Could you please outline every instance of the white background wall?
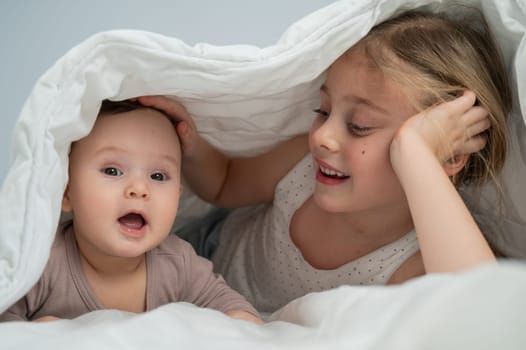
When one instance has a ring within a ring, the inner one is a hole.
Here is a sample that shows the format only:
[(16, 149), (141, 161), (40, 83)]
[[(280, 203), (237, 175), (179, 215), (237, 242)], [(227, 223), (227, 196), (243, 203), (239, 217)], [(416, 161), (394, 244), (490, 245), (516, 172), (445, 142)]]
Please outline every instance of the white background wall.
[(137, 29), (151, 31), (178, 38), (191, 45), (202, 42), (218, 45), (249, 44), (264, 47), (274, 44), (288, 27), (303, 16), (328, 4), (331, 0), (158, 0), (0, 0), (0, 99), (1, 103), (0, 122), (0, 180), (2, 184), (8, 169), (12, 130), (24, 103), (37, 79), (61, 56), (68, 50), (96, 32), (114, 29)]

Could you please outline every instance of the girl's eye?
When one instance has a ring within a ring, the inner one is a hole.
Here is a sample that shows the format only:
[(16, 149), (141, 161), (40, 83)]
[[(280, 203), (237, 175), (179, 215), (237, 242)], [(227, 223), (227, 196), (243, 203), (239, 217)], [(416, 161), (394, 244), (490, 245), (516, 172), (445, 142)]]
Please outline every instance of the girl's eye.
[(151, 174), (150, 178), (156, 181), (164, 181), (168, 180), (168, 176), (165, 174), (158, 172)]
[(348, 122), (347, 127), (349, 131), (352, 135), (360, 137), (361, 136), (367, 136), (370, 132), (372, 128), (371, 127), (361, 126), (353, 123), (349, 123)]
[(314, 109), (313, 112), (314, 112), (320, 117), (324, 119), (327, 119), (329, 117), (330, 113), (325, 111), (320, 108), (316, 109)]
[[(369, 135), (372, 129), (371, 127), (363, 126), (352, 123), (347, 123), (347, 127), (351, 135), (359, 137)], [(324, 120), (328, 119), (330, 115), (330, 112), (325, 111), (320, 108), (312, 110), (318, 115), (318, 117)]]
[(120, 169), (113, 167), (109, 167), (102, 169), (102, 171), (105, 175), (114, 176), (119, 176), (123, 175), (123, 173)]

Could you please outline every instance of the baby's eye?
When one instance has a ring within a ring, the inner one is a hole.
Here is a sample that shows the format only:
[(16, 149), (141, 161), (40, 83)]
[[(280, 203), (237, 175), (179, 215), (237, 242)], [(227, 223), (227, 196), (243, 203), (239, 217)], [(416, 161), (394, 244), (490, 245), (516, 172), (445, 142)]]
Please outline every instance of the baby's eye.
[(371, 127), (363, 126), (358, 125), (353, 123), (349, 123), (348, 122), (347, 127), (349, 131), (352, 135), (360, 137), (363, 136), (367, 136), (370, 132), (372, 129)]
[(102, 171), (105, 174), (111, 176), (119, 176), (123, 175), (123, 172), (119, 169), (115, 167), (105, 167), (107, 168), (103, 168)]
[(323, 119), (327, 119), (329, 117), (330, 113), (321, 109), (322, 108), (317, 108), (319, 109), (314, 109), (313, 112), (314, 112), (320, 117)]
[(159, 173), (161, 172), (158, 172), (151, 174), (150, 178), (156, 181), (167, 181), (169, 178), (167, 174)]

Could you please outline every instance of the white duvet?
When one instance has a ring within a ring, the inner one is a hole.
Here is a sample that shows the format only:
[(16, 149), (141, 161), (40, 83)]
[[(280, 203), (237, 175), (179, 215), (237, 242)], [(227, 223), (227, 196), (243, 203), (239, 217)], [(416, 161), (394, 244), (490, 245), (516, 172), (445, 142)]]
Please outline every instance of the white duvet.
[[(0, 312), (22, 297), (37, 280), (47, 260), (60, 214), (61, 197), (67, 180), (67, 156), (70, 143), (86, 135), (92, 126), (101, 101), (106, 98), (119, 100), (139, 95), (160, 94), (177, 96), (194, 116), (199, 130), (216, 146), (233, 154), (246, 154), (260, 151), (284, 139), (308, 129), (324, 72), (328, 65), (376, 24), (403, 7), (450, 5), (450, 1), (426, 0), (349, 0), (336, 2), (292, 24), (275, 45), (264, 48), (243, 45), (220, 47), (202, 43), (191, 47), (178, 39), (141, 31), (113, 31), (96, 34), (67, 53), (37, 82), (22, 111), (15, 129), (10, 166), (0, 195)], [(515, 104), (511, 119), (511, 152), (504, 171), (505, 211), (502, 219), (495, 217), (494, 196), (489, 189), (483, 193), (482, 206), (474, 211), (494, 243), (517, 260), (497, 266), (485, 266), (459, 274), (425, 276), (400, 286), (382, 287), (345, 287), (300, 298), (269, 317), (270, 324), (259, 326), (231, 319), (217, 312), (180, 303), (167, 305), (148, 313), (136, 315), (107, 310), (85, 315), (77, 319), (43, 324), (23, 323), (0, 323), (0, 349), (52, 348), (121, 349), (207, 348), (346, 349), (515, 349), (526, 348), (526, 266), (523, 260), (526, 256), (526, 6), (526, 0), (491, 1), (464, 0), (483, 9), (503, 51), (515, 94)], [(191, 196), (182, 199), (181, 217), (200, 214), (204, 206)]]

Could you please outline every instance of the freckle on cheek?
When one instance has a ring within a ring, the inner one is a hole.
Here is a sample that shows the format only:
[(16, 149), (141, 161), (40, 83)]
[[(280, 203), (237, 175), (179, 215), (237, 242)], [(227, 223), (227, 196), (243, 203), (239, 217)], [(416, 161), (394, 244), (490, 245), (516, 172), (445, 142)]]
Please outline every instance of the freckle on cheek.
[(365, 154), (365, 150), (363, 150), (361, 152), (363, 156)]

